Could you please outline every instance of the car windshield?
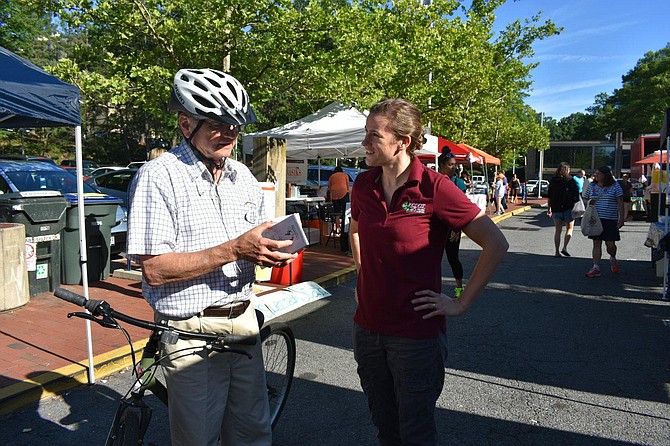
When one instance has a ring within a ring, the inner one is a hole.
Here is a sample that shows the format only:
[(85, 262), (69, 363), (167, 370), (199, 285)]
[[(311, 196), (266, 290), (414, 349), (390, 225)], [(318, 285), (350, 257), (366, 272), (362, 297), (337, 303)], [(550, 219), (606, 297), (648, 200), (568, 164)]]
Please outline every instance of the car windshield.
[[(59, 191), (64, 194), (69, 193), (77, 193), (77, 181), (75, 176), (67, 172), (55, 171), (37, 171), (33, 172), (19, 171), (9, 171), (5, 173), (20, 192), (27, 191), (52, 190)], [(84, 182), (84, 193), (93, 193), (98, 192), (91, 186)]]

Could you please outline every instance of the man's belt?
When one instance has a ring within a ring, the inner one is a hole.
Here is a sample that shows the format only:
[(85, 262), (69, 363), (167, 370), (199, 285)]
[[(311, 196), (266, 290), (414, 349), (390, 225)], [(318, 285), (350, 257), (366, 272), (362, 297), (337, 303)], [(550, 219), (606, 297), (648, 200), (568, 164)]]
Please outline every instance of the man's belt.
[(246, 310), (250, 304), (250, 300), (245, 300), (247, 301), (237, 302), (226, 306), (220, 307), (208, 307), (202, 311), (202, 316), (207, 317), (222, 317), (232, 319), (237, 317), (243, 314)]

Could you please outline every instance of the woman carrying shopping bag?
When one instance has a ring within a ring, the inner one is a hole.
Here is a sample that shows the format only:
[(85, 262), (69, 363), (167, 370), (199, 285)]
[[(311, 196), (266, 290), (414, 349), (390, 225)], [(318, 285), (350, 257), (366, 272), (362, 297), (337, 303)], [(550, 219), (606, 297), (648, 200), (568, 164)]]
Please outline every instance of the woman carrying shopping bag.
[(619, 266), (616, 258), (617, 248), (615, 242), (620, 240), (620, 234), (619, 230), (624, 224), (623, 190), (615, 180), (609, 167), (604, 166), (597, 168), (595, 181), (590, 183), (584, 195), (588, 205), (594, 204), (601, 222), (604, 231), (599, 235), (588, 236), (593, 240), (592, 256), (593, 260), (593, 267), (586, 273), (586, 277), (597, 277), (601, 275), (600, 261), (602, 256), (602, 242), (605, 241), (606, 249), (610, 257), (610, 266), (613, 273), (619, 273)]

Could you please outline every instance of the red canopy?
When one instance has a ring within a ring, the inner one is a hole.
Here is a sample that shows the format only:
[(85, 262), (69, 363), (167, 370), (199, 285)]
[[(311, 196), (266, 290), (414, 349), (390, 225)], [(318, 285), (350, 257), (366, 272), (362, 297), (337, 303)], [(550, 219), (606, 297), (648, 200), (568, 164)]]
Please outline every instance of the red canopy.
[[(437, 150), (440, 154), (447, 148), (455, 155), (457, 162), (462, 163), (491, 164), (500, 165), (500, 159), (493, 156), (481, 150), (466, 144), (457, 144), (442, 137), (437, 137)], [(427, 152), (419, 154), (420, 159), (427, 161), (434, 162), (434, 157), (437, 155), (433, 152)]]
[(457, 144), (466, 150), (468, 150), (475, 156), (481, 157), (484, 164), (488, 164), (501, 165), (500, 159), (489, 154), (480, 149), (470, 146), (464, 143)]
[(460, 144), (457, 144), (442, 137), (438, 137), (439, 151), (443, 152), (445, 148), (449, 148), (459, 162), (464, 163), (470, 163), (483, 164), (483, 158), (469, 149)]
[(636, 162), (638, 164), (656, 164), (654, 163), (663, 164), (668, 163), (668, 154), (662, 152), (665, 151), (655, 151), (655, 152)]

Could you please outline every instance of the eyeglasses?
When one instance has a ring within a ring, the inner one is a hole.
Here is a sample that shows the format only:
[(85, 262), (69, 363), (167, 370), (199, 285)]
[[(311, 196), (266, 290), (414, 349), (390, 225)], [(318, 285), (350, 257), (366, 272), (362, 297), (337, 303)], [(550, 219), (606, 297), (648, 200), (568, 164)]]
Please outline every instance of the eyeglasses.
[(208, 131), (212, 134), (218, 133), (220, 136), (224, 136), (235, 137), (239, 134), (241, 130), (241, 126), (239, 125), (228, 124), (219, 122), (209, 121), (205, 121), (205, 126)]

